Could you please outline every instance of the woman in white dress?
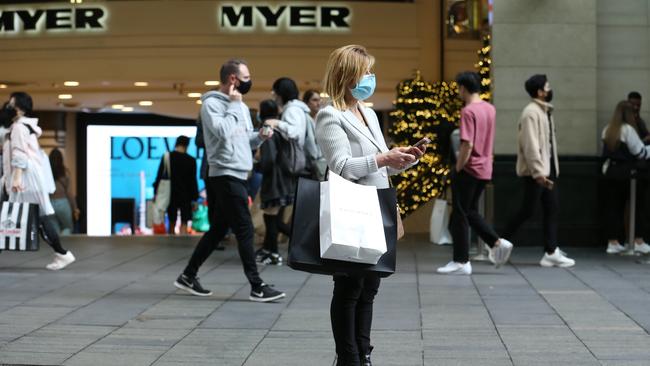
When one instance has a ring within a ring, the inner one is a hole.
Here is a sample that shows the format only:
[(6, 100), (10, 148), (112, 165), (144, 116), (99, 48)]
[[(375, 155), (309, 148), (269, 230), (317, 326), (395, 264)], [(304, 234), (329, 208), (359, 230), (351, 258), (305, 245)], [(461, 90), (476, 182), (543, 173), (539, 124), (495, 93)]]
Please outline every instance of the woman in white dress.
[(2, 163), (3, 167), (2, 186), (7, 193), (9, 202), (33, 203), (39, 205), (40, 223), (41, 234), (45, 240), (55, 251), (54, 260), (45, 267), (51, 270), (61, 270), (76, 260), (74, 255), (62, 247), (59, 236), (53, 224), (54, 210), (50, 201), (49, 194), (45, 188), (45, 182), (44, 169), (50, 169), (49, 165), (44, 164), (38, 139), (42, 133), (42, 129), (38, 125), (38, 119), (29, 117), (32, 113), (33, 107), (32, 97), (23, 92), (16, 92), (11, 95), (5, 111), (11, 122), (6, 133), (3, 148)]

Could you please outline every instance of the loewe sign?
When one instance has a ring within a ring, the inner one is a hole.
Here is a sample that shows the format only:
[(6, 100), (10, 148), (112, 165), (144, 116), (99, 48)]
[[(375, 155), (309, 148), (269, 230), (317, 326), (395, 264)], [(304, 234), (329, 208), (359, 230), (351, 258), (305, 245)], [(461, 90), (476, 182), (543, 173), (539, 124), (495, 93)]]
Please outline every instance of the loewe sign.
[(351, 10), (347, 7), (339, 6), (310, 6), (304, 5), (296, 6), (292, 5), (288, 6), (247, 5), (248, 6), (222, 5), (219, 11), (219, 23), (221, 28), (225, 30), (237, 30), (250, 31), (261, 28), (265, 30), (274, 30), (283, 29), (300, 31), (317, 30), (341, 30), (346, 31), (350, 29)]
[(59, 31), (92, 30), (103, 30), (106, 13), (102, 8), (77, 8), (24, 9), (18, 10), (0, 10), (0, 34), (15, 34), (20, 32)]

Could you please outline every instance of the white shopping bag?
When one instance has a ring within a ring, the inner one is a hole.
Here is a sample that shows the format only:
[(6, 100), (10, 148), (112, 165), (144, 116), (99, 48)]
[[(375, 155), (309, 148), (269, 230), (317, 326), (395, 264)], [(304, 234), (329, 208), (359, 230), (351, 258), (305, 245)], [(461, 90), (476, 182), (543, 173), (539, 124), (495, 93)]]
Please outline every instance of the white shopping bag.
[(450, 217), (451, 209), (447, 201), (440, 199), (436, 199), (430, 221), (430, 241), (435, 244), (442, 245), (452, 244), (452, 239), (448, 227)]
[(347, 180), (329, 171), (329, 180), (321, 183), (320, 196), (320, 253), (322, 258), (361, 263), (377, 264), (381, 256), (387, 252), (383, 223), (376, 187), (360, 185)]

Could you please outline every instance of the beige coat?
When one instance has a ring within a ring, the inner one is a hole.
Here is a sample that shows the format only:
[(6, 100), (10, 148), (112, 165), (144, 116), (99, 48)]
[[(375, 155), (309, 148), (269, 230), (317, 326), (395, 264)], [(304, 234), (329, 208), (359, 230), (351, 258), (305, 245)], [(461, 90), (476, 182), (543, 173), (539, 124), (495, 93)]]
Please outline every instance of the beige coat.
[(554, 110), (551, 104), (535, 99), (533, 99), (524, 109), (518, 123), (519, 128), (518, 137), (518, 146), (516, 170), (519, 177), (530, 176), (534, 178), (550, 176), (551, 164), (551, 139), (553, 140), (554, 152), (552, 159), (554, 159), (557, 174), (559, 177), (559, 164), (557, 152), (557, 145), (555, 131), (555, 127), (552, 116), (550, 125), (549, 126), (548, 112)]

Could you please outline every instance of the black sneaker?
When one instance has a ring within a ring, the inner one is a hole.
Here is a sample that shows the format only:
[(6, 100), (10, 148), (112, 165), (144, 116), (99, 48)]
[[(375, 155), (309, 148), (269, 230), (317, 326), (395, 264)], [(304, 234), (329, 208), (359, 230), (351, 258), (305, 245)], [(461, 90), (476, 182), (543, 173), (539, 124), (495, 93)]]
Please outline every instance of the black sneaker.
[(261, 248), (255, 252), (256, 262), (261, 264), (265, 263), (263, 261), (271, 254), (270, 252), (263, 248)]
[(276, 301), (285, 297), (285, 293), (278, 291), (274, 289), (270, 286), (265, 284), (263, 284), (257, 288), (252, 289), (250, 295), (249, 300), (256, 302), (271, 302)]
[(273, 265), (282, 266), (283, 264), (283, 259), (281, 255), (277, 253), (269, 253), (266, 257), (262, 259), (261, 263), (265, 265)]
[(212, 295), (212, 291), (203, 288), (200, 283), (198, 277), (191, 278), (183, 274), (181, 274), (174, 283), (174, 286), (191, 294), (197, 296), (207, 297)]

